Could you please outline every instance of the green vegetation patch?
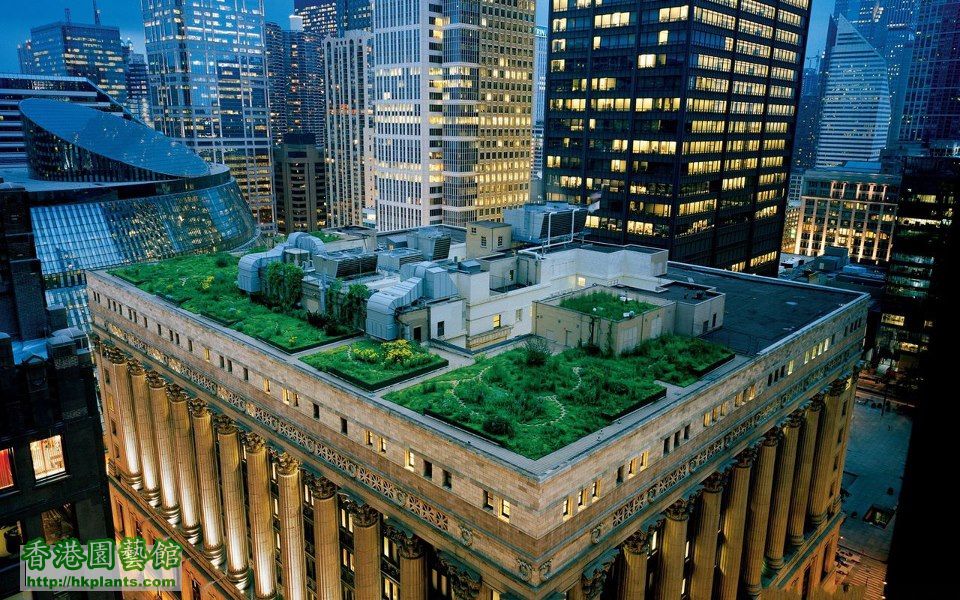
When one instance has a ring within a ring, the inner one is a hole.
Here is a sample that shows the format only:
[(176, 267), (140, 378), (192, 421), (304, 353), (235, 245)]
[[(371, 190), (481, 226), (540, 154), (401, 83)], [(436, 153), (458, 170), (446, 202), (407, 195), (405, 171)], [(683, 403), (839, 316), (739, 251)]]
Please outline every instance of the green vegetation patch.
[(303, 362), (315, 368), (332, 374), (370, 391), (382, 388), (412, 377), (423, 374), (447, 365), (448, 361), (423, 349), (419, 344), (404, 339), (390, 342), (377, 342), (370, 340), (362, 340), (355, 343), (327, 351), (317, 353), (302, 358)]
[(208, 255), (194, 255), (172, 258), (158, 262), (133, 265), (113, 269), (108, 272), (125, 280), (145, 291), (159, 296), (190, 312), (210, 318), (224, 326), (259, 339), (287, 352), (296, 352), (328, 343), (352, 334), (352, 330), (345, 328), (338, 330), (320, 328), (308, 323), (306, 311), (289, 309), (273, 308), (254, 302), (236, 286), (238, 258), (226, 253)]
[(416, 385), (386, 394), (386, 399), (423, 414), (427, 414), (478, 434), (528, 458), (538, 459), (606, 426), (623, 415), (662, 397), (666, 391), (655, 379), (683, 386), (695, 382), (703, 372), (734, 356), (728, 349), (698, 339), (664, 336), (640, 345), (635, 351), (619, 357), (606, 356), (593, 349), (577, 348), (546, 356), (538, 343), (531, 343), (524, 349), (514, 349), (493, 357), (481, 357), (472, 365), (448, 372)]
[(619, 296), (612, 293), (601, 291), (596, 291), (574, 297), (563, 298), (558, 305), (563, 308), (616, 321), (624, 319), (623, 313), (632, 312), (637, 315), (656, 308), (656, 305), (641, 301), (629, 299), (625, 301), (621, 301)]
[(331, 233), (320, 231), (314, 231), (309, 233), (310, 235), (319, 239), (324, 243), (340, 241), (342, 239), (339, 235)]

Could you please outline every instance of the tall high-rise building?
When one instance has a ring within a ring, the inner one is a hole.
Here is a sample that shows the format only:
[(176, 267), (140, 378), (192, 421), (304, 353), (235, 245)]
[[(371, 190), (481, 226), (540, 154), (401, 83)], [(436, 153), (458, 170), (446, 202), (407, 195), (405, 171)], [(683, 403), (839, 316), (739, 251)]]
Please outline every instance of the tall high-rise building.
[(373, 59), (372, 34), (361, 30), (346, 31), (342, 37), (329, 37), (324, 40), (324, 54), (326, 78), (326, 135), (328, 219), (329, 226), (339, 227), (362, 224), (362, 209), (374, 206), (373, 151)]
[(802, 177), (805, 170), (814, 167), (817, 145), (817, 139), (821, 114), (820, 57), (808, 57), (804, 72), (797, 112), (797, 117), (791, 161), (791, 171), (788, 195), (788, 205), (798, 206), (799, 202)]
[(294, 15), (301, 17), (303, 22), (303, 30), (319, 37), (320, 41), (329, 36), (336, 36), (342, 29), (342, 22), (340, 17), (342, 13), (341, 0), (294, 0)]
[(31, 29), (31, 38), (20, 48), (21, 72), (27, 74), (53, 76), (74, 76), (85, 77), (102, 89), (120, 104), (127, 100), (124, 53), (118, 27), (101, 25), (98, 12), (94, 24), (83, 24), (66, 21), (57, 22)]
[(546, 27), (536, 26), (534, 32), (533, 105), (532, 110), (532, 130), (531, 201), (543, 201), (543, 158), (544, 108), (546, 84), (547, 46), (547, 31)]
[[(21, 545), (36, 537), (51, 543), (71, 536), (85, 542), (112, 537), (107, 478), (103, 463), (106, 454), (97, 402), (97, 386), (88, 339), (79, 329), (68, 327), (63, 307), (45, 307), (41, 270), (32, 237), (31, 206), (23, 186), (0, 184), (0, 349), (0, 477), (0, 596), (13, 597), (20, 593), (19, 559)], [(110, 600), (115, 592), (90, 592), (90, 600)]]
[(284, 138), (284, 142), (276, 145), (273, 152), (274, 183), (278, 232), (288, 234), (299, 231), (312, 232), (327, 226), (328, 214), (325, 165), (323, 148), (317, 146), (313, 133), (299, 132), (288, 132)]
[(348, 31), (372, 31), (373, 21), (373, 4), (372, 0), (341, 0), (341, 4), (339, 8), (340, 14), (340, 29), (342, 34)]
[(266, 39), (268, 80), (270, 95), (270, 118), (272, 139), (275, 144), (283, 143), (288, 133), (310, 133), (316, 140), (317, 145), (323, 146), (325, 137), (324, 69), (321, 39), (316, 35), (302, 29), (302, 18), (295, 15), (290, 17), (290, 30), (284, 30), (274, 23), (266, 23)]
[(781, 240), (789, 164), (809, 16), (809, 0), (757, 2), (705, 1), (652, 8), (635, 4), (598, 7), (564, 0), (552, 4), (550, 15), (551, 39), (545, 141), (545, 187), (547, 200), (600, 205), (587, 219), (595, 238), (616, 243), (634, 243), (669, 248), (673, 260), (746, 271), (775, 273)]
[(528, 200), (530, 183), (534, 4), (533, 0), (442, 3), (420, 0), (416, 2), (388, 2), (375, 5), (374, 18), (376, 165), (377, 214), (378, 228), (388, 230), (443, 223), (462, 226), (477, 219), (499, 219), (503, 208), (519, 206)]
[(271, 154), (264, 32), (263, 0), (214, 0), (185, 3), (180, 0), (143, 0), (143, 13), (151, 95), (152, 124), (158, 131), (187, 145), (209, 161), (226, 164), (232, 171), (257, 221), (266, 229), (273, 229), (273, 207)]
[(58, 77), (0, 73), (0, 122), (0, 167), (27, 167), (27, 155), (19, 105), (24, 99), (37, 97), (60, 100), (66, 102), (88, 106), (126, 118), (132, 118), (122, 105), (84, 77)]
[(960, 86), (960, 26), (960, 0), (927, 0), (920, 5), (917, 22), (917, 37), (915, 42), (900, 134), (901, 141), (930, 143), (940, 140), (960, 141)]
[(864, 162), (878, 162), (886, 145), (891, 116), (890, 94), (886, 60), (844, 16), (831, 19), (823, 74), (821, 110), (815, 162), (816, 167), (834, 167), (847, 161)]
[(129, 41), (123, 45), (123, 55), (125, 67), (126, 96), (125, 105), (131, 113), (147, 125), (151, 124), (149, 84), (145, 55), (133, 51), (132, 45)]
[(932, 330), (938, 325), (933, 319), (932, 307), (952, 289), (956, 273), (945, 268), (952, 242), (956, 243), (957, 227), (956, 211), (960, 196), (960, 158), (950, 157), (910, 156), (904, 158), (901, 191), (893, 242), (893, 250), (888, 270), (880, 324), (877, 335), (877, 345), (881, 358), (895, 359), (903, 367), (914, 366), (927, 350)]

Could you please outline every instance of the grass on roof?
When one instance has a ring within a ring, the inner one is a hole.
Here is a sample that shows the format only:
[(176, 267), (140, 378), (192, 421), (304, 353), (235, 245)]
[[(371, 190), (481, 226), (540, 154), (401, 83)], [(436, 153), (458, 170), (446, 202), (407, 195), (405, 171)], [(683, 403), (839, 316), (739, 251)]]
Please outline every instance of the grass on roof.
[(314, 231), (309, 233), (310, 235), (319, 239), (323, 242), (333, 242), (340, 241), (342, 238), (338, 235), (333, 233), (329, 233), (321, 231)]
[(654, 304), (632, 299), (621, 301), (620, 296), (613, 293), (602, 291), (596, 291), (576, 296), (562, 299), (558, 306), (562, 308), (617, 321), (624, 319), (624, 313), (633, 312), (635, 316), (658, 307)]
[(640, 344), (632, 353), (612, 358), (584, 348), (569, 349), (548, 357), (540, 364), (531, 364), (529, 349), (516, 349), (491, 357), (478, 359), (475, 364), (448, 372), (416, 385), (386, 394), (386, 399), (423, 414), (428, 414), (492, 440), (508, 449), (531, 459), (538, 459), (606, 426), (621, 416), (663, 396), (666, 390), (655, 379), (681, 386), (692, 384), (707, 371), (734, 355), (728, 349), (695, 338), (665, 336)]
[(370, 340), (362, 340), (349, 345), (303, 357), (302, 361), (319, 370), (333, 374), (367, 390), (375, 390), (447, 365), (448, 361), (423, 349), (419, 344), (405, 340), (382, 343)]
[[(195, 255), (172, 258), (153, 263), (144, 263), (112, 269), (110, 273), (130, 282), (145, 291), (159, 296), (178, 305), (187, 311), (207, 317), (227, 327), (259, 339), (288, 352), (295, 352), (341, 339), (343, 335), (328, 335), (324, 330), (307, 322), (305, 311), (300, 310), (283, 313), (253, 301), (236, 286), (238, 258), (226, 253)], [(352, 333), (344, 328), (344, 335)]]

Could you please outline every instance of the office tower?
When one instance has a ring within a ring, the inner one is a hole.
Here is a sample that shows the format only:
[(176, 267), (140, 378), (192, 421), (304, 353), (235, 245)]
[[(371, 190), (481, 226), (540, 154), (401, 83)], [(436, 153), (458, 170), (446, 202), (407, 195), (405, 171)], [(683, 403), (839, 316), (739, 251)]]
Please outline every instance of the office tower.
[(301, 17), (291, 16), (290, 21), (291, 30), (282, 30), (277, 24), (267, 23), (267, 60), (270, 95), (270, 114), (272, 138), (275, 144), (283, 143), (288, 133), (311, 133), (319, 145), (323, 146), (325, 137), (324, 114), (324, 69), (321, 40), (316, 36), (301, 29)]
[(791, 253), (820, 257), (830, 247), (846, 247), (851, 261), (873, 265), (886, 264), (891, 257), (900, 185), (900, 175), (882, 173), (880, 163), (848, 163), (844, 166), (831, 169), (809, 169), (803, 175), (803, 180), (798, 230)]
[[(450, 257), (463, 251), (462, 230), (439, 226), (345, 240), (331, 252), (315, 237), (296, 233), (282, 246), (239, 259), (241, 290), (257, 290), (274, 263), (303, 264), (303, 305), (316, 307), (332, 271), (365, 273), (351, 282), (348, 298), (366, 283), (374, 293), (365, 302), (350, 304), (348, 320), (365, 306), (367, 338), (305, 355), (296, 350), (318, 331), (304, 321), (269, 345), (205, 316), (169, 305), (150, 279), (137, 286), (102, 270), (90, 274), (103, 395), (119, 401), (104, 404), (108, 444), (121, 449), (108, 460), (121, 477), (111, 481), (111, 498), (153, 534), (190, 540), (184, 551), (192, 568), (185, 584), (216, 597), (253, 596), (334, 600), (400, 598), (508, 599), (690, 598), (738, 598), (805, 589), (809, 595), (835, 584), (844, 462), (869, 298), (862, 294), (669, 262), (666, 249), (573, 243), (484, 256), (484, 266)], [(477, 233), (531, 240), (548, 214), (539, 206), (521, 209), (517, 223), (478, 228)], [(478, 361), (463, 357), (467, 347), (514, 346)], [(523, 345), (530, 333), (550, 340), (562, 354)], [(154, 279), (179, 267), (168, 260), (140, 275)], [(150, 405), (154, 419), (149, 429), (122, 415), (141, 414)], [(153, 453), (156, 439), (178, 448), (176, 455)], [(640, 342), (659, 358), (621, 351)], [(385, 372), (386, 352), (408, 356)], [(266, 324), (252, 335), (270, 339), (275, 329)], [(593, 343), (610, 352), (586, 352)]]
[(33, 236), (42, 269), (48, 305), (64, 306), (72, 326), (88, 328), (85, 269), (123, 265), (177, 255), (231, 249), (250, 242), (257, 230), (233, 177), (224, 165), (209, 165), (193, 152), (137, 122), (77, 104), (45, 98), (28, 98), (20, 103), (19, 115), (26, 139), (26, 168), (0, 168), (0, 177), (25, 189), (22, 193), (32, 215)]
[(881, 358), (893, 359), (903, 370), (915, 366), (927, 350), (931, 331), (939, 325), (933, 318), (932, 307), (946, 296), (957, 274), (945, 267), (952, 241), (956, 241), (956, 209), (960, 193), (960, 159), (953, 157), (908, 156), (903, 159), (903, 177), (891, 258), (888, 273), (877, 345)]
[(499, 219), (502, 209), (519, 206), (528, 200), (530, 176), (534, 5), (533, 1), (443, 4), (421, 0), (415, 7), (401, 2), (377, 5), (374, 15), (375, 95), (377, 220), (379, 230), (388, 230), (440, 223), (462, 226), (476, 219)]
[(733, 2), (704, 2), (652, 9), (620, 6), (598, 9), (564, 1), (552, 6), (550, 68), (547, 79), (547, 119), (545, 139), (545, 185), (547, 199), (600, 205), (587, 220), (595, 238), (616, 243), (634, 243), (669, 248), (671, 259), (744, 271), (774, 273), (781, 240), (789, 163), (809, 13), (808, 0), (783, 0), (779, 2), (747, 2), (739, 12)]
[(19, 106), (22, 100), (35, 97), (47, 98), (87, 106), (125, 118), (132, 118), (125, 108), (95, 85), (82, 77), (52, 77), (46, 76), (0, 73), (0, 114), (4, 115), (0, 121), (0, 168), (19, 167), (27, 167), (27, 156)]
[(151, 125), (150, 114), (150, 95), (146, 61), (144, 55), (133, 51), (132, 44), (128, 41), (123, 47), (123, 54), (125, 69), (126, 98), (125, 107), (142, 122), (147, 125)]
[(262, 0), (219, 0), (185, 3), (180, 0), (144, 0), (143, 12), (151, 94), (151, 112), (154, 129), (185, 144), (210, 162), (226, 164), (231, 170), (254, 216), (263, 229), (273, 229), (272, 172), (270, 158), (269, 114)]
[[(85, 542), (112, 537), (107, 475), (103, 467), (105, 452), (97, 403), (97, 387), (88, 339), (80, 330), (67, 327), (63, 308), (46, 309), (41, 271), (32, 240), (30, 202), (22, 185), (0, 184), (0, 363), (0, 501), (0, 596), (13, 597), (20, 594), (20, 547), (30, 539), (41, 537), (49, 544), (70, 536)], [(114, 592), (90, 592), (91, 600), (109, 600)]]
[(900, 136), (902, 141), (932, 143), (939, 140), (960, 141), (960, 104), (956, 100), (960, 95), (960, 28), (957, 24), (960, 20), (960, 3), (956, 0), (933, 0), (921, 3), (918, 15), (917, 36), (914, 47)]
[(343, 0), (338, 9), (340, 12), (340, 32), (356, 31), (360, 30), (370, 32), (372, 29), (373, 4), (372, 0)]
[(886, 61), (843, 16), (831, 19), (826, 52), (820, 121), (815, 162), (816, 167), (835, 167), (847, 161), (862, 162), (878, 162), (886, 144), (891, 115), (890, 95)]
[(277, 226), (280, 233), (289, 234), (297, 231), (312, 232), (327, 226), (328, 214), (327, 189), (323, 147), (317, 146), (315, 137), (310, 133), (289, 132), (285, 137), (284, 142), (275, 146), (273, 151), (274, 179), (274, 187), (276, 195)]
[(373, 122), (373, 35), (364, 31), (348, 31), (341, 37), (329, 37), (324, 40), (324, 54), (326, 78), (326, 107), (327, 196), (329, 211), (328, 226), (339, 227), (363, 224), (362, 209), (374, 207), (373, 150), (374, 127)]
[(21, 72), (25, 74), (56, 76), (75, 76), (87, 78), (121, 104), (126, 101), (126, 79), (122, 45), (118, 27), (101, 25), (99, 13), (96, 13), (94, 24), (74, 23), (68, 20), (31, 28), (31, 38), (20, 48)]
[(543, 146), (544, 124), (544, 107), (546, 84), (547, 45), (547, 31), (545, 27), (536, 26), (534, 32), (534, 67), (533, 74), (534, 88), (532, 114), (532, 123), (533, 136), (532, 140), (531, 195), (531, 201), (543, 201)]
[(790, 184), (788, 194), (788, 206), (799, 206), (801, 182), (804, 170), (814, 167), (821, 114), (820, 57), (808, 57), (804, 72), (797, 112), (797, 118), (791, 162)]
[(328, 36), (336, 36), (341, 30), (341, 20), (340, 16), (342, 12), (340, 5), (341, 0), (294, 0), (294, 15), (301, 17), (303, 22), (303, 30), (317, 36), (321, 41)]

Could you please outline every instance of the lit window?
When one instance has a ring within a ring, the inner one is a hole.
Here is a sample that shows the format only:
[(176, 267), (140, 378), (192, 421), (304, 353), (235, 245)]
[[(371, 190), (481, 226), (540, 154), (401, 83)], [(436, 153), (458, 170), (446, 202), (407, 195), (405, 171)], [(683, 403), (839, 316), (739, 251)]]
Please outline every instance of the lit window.
[(45, 439), (31, 442), (30, 446), (36, 480), (40, 480), (54, 476), (65, 472), (65, 468), (60, 434)]
[(407, 463), (406, 465), (409, 470), (414, 470), (416, 462), (416, 458), (415, 453), (411, 450), (407, 450)]
[(570, 506), (569, 497), (565, 497), (562, 504), (562, 516), (565, 518), (570, 516)]
[(494, 329), (495, 328), (497, 328), (501, 326), (501, 316), (502, 315), (498, 314), (493, 316), (492, 321)]
[(13, 464), (13, 452), (12, 448), (6, 448), (4, 449), (0, 449), (0, 491), (15, 486)]
[(501, 509), (500, 514), (502, 518), (508, 521), (510, 518), (511, 506), (510, 502), (506, 500), (501, 500)]

